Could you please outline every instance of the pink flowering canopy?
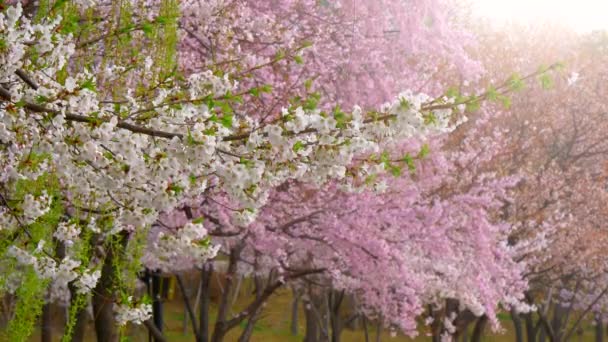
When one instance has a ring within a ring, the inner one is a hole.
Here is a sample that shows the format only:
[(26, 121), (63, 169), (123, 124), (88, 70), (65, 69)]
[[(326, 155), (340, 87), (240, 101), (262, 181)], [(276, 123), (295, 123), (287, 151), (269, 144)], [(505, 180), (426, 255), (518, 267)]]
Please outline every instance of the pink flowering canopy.
[[(386, 318), (386, 324), (415, 336), (428, 307), (443, 310), (446, 300), (457, 300), (461, 310), (488, 317), (497, 329), (499, 308), (530, 310), (523, 297), (528, 285), (524, 275), (531, 263), (520, 258), (524, 245), (509, 246), (514, 227), (499, 216), (521, 177), (487, 168), (508, 149), (504, 132), (492, 126), (499, 110), (492, 105), (479, 106), (483, 100), (505, 100), (508, 84), (483, 92), (461, 93), (447, 86), (464, 81), (474, 83), (483, 77), (483, 66), (467, 52), (478, 43), (457, 14), (455, 2), (446, 0), (312, 1), (85, 1), (69, 2), (17, 2), (0, 7), (0, 231), (2, 238), (0, 268), (8, 274), (0, 283), (0, 291), (21, 297), (16, 316), (30, 325), (11, 324), (6, 335), (13, 339), (28, 337), (44, 302), (60, 301), (70, 307), (69, 338), (79, 313), (91, 299), (104, 318), (119, 325), (150, 322), (151, 305), (135, 295), (136, 274), (144, 268), (173, 274), (202, 267), (220, 253), (228, 255), (235, 274), (272, 274), (277, 280), (247, 308), (256, 310), (277, 288), (287, 283), (298, 286), (312, 279), (326, 289), (341, 290), (357, 298), (361, 315)], [(233, 328), (250, 314), (246, 310), (230, 319), (219, 313), (218, 324)], [(468, 115), (477, 111), (476, 118), (464, 126)], [(454, 316), (443, 323), (449, 333)], [(226, 332), (221, 330), (213, 339), (219, 342)]]

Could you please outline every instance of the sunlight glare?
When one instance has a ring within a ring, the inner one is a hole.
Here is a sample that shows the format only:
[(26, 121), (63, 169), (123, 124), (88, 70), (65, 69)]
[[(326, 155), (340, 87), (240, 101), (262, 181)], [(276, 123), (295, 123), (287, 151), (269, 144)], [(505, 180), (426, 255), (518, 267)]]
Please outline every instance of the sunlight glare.
[(475, 0), (473, 5), (476, 13), (500, 24), (506, 24), (512, 22), (526, 24), (549, 22), (559, 23), (570, 27), (579, 32), (588, 32), (594, 30), (603, 30), (608, 29), (608, 0)]

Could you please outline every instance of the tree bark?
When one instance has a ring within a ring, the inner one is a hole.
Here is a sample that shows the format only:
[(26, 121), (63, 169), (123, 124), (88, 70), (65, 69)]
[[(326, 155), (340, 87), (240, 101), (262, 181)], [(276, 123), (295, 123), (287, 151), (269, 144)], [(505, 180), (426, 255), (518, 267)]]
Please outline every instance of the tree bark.
[(521, 319), (518, 313), (513, 309), (511, 309), (510, 313), (514, 327), (515, 333), (516, 342), (524, 342), (523, 337), (523, 332)]
[(340, 314), (340, 308), (344, 298), (344, 291), (339, 291), (329, 290), (328, 299), (328, 308), (330, 320), (331, 328), (331, 342), (340, 342), (340, 338), (343, 326), (343, 323)]
[(553, 316), (551, 322), (551, 326), (554, 336), (555, 342), (560, 341), (563, 334), (563, 325), (568, 323), (564, 322), (564, 318), (567, 308), (557, 303), (554, 305)]
[[(163, 330), (164, 323), (163, 314), (163, 303), (161, 291), (162, 279), (159, 275), (153, 273), (151, 274), (152, 286), (152, 291), (151, 295), (153, 300), (152, 304), (153, 312), (153, 320), (154, 324), (158, 331), (162, 334)], [(160, 342), (156, 337), (154, 342)]]
[(237, 264), (242, 248), (242, 243), (241, 245), (233, 247), (230, 252), (229, 262), (225, 284), (220, 300), (217, 318), (211, 340), (213, 342), (221, 342), (228, 330), (227, 323), (227, 316), (229, 308), (229, 299), (237, 269)]
[(481, 342), (481, 338), (482, 338), (485, 327), (487, 324), (488, 319), (486, 315), (482, 315), (477, 321), (474, 328), (473, 333), (471, 337), (471, 342)]
[(304, 342), (315, 342), (319, 341), (320, 333), (320, 328), (316, 316), (312, 307), (315, 304), (309, 299), (304, 301), (306, 325), (306, 328)]
[(383, 319), (381, 315), (378, 319), (377, 324), (376, 338), (376, 342), (380, 342), (381, 340), (381, 335), (382, 331)]
[[(249, 341), (253, 332), (253, 329), (259, 317), (261, 311), (262, 305), (260, 305), (250, 314), (246, 324), (246, 326), (243, 332), (239, 338), (238, 342), (245, 342)], [(259, 276), (254, 276), (256, 299), (261, 298), (263, 289), (263, 285), (261, 280)]]
[(363, 321), (363, 325), (365, 338), (365, 342), (369, 342), (369, 334), (367, 322), (367, 317), (365, 316), (364, 315), (362, 319)]
[(103, 264), (100, 278), (93, 294), (93, 306), (95, 315), (95, 329), (98, 342), (115, 342), (119, 340), (114, 322), (113, 301), (114, 295), (112, 289), (113, 277), (113, 268), (112, 264), (113, 260), (113, 253), (110, 249), (107, 254)]
[(166, 338), (162, 333), (162, 332), (158, 330), (154, 323), (149, 320), (148, 320), (144, 322), (144, 324), (148, 329), (151, 334), (157, 342), (168, 342)]
[(51, 313), (52, 308), (50, 303), (46, 303), (43, 307), (42, 311), (41, 324), (41, 342), (52, 342), (52, 311)]
[[(116, 252), (109, 243), (106, 247), (107, 251), (105, 256), (100, 278), (93, 292), (93, 305), (95, 321), (95, 329), (98, 342), (114, 342), (118, 341), (118, 335), (115, 323), (113, 305), (115, 299), (114, 286), (115, 275), (114, 264), (115, 259), (118, 258)], [(128, 242), (126, 233), (121, 233), (116, 238), (120, 240), (115, 244), (124, 248)]]
[(527, 337), (526, 341), (531, 342), (532, 342), (536, 341), (537, 329), (534, 322), (533, 318), (532, 313), (528, 312), (523, 315), (525, 324), (526, 332), (526, 337)]
[(199, 318), (200, 322), (199, 329), (200, 333), (198, 342), (209, 342), (209, 314), (210, 294), (209, 292), (210, 288), (210, 284), (213, 271), (213, 267), (211, 263), (207, 261), (203, 266), (201, 273), (201, 284), (200, 307), (200, 316)]
[[(176, 278), (183, 298), (187, 313), (184, 317), (189, 317), (192, 324), (193, 332), (197, 341), (199, 340), (199, 334), (200, 336), (199, 330), (196, 324), (196, 317), (192, 307), (190, 299), (188, 293), (188, 291), (185, 286), (182, 277), (178, 274), (176, 274)], [(186, 323), (188, 318), (185, 318)]]
[[(76, 320), (75, 325), (73, 329), (71, 338), (70, 342), (84, 342), (85, 335), (87, 324), (89, 319), (87, 311), (87, 305), (80, 308), (76, 315)], [(70, 294), (71, 292), (72, 301), (71, 305), (76, 305), (75, 298), (77, 294), (75, 285), (71, 284), (69, 286)]]
[(290, 331), (293, 336), (297, 336), (298, 334), (298, 321), (300, 294), (296, 288), (292, 286), (292, 293), (293, 299), (292, 297), (291, 312), (291, 320)]
[(601, 319), (596, 318), (595, 335), (595, 342), (604, 342), (604, 338), (603, 340), (604, 334), (604, 328)]

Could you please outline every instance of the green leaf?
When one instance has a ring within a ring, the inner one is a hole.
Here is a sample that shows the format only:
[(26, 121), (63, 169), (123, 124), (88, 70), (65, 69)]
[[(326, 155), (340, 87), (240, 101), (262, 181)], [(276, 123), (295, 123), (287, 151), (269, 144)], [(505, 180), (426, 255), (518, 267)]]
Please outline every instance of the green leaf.
[(271, 93), (272, 91), (272, 85), (266, 84), (259, 87), (260, 91), (260, 92), (265, 93)]
[(499, 98), (502, 104), (505, 109), (510, 109), (511, 107), (511, 98), (507, 96), (500, 96)]
[(407, 166), (410, 172), (414, 172), (416, 168), (415, 165), (413, 157), (408, 153), (406, 153), (402, 159), (403, 161)]
[(428, 144), (424, 144), (421, 148), (417, 156), (420, 159), (425, 158), (430, 152), (430, 148)]
[(155, 20), (156, 22), (162, 25), (164, 25), (170, 22), (172, 20), (169, 17), (165, 16), (163, 16), (159, 15)]
[(405, 98), (401, 98), (400, 101), (400, 109), (406, 111), (410, 109), (411, 105)]
[(92, 91), (96, 91), (96, 85), (93, 80), (93, 78), (90, 78), (86, 80), (79, 86), (83, 89), (87, 89)]
[(318, 92), (314, 92), (307, 97), (303, 105), (303, 109), (311, 111), (316, 109), (320, 100), (320, 95)]
[(175, 184), (171, 184), (167, 189), (169, 191), (174, 192), (175, 195), (178, 195), (182, 193), (184, 189), (184, 188), (180, 186)]
[(250, 94), (255, 97), (259, 97), (260, 93), (260, 89), (256, 87), (253, 88), (249, 90), (249, 94)]
[(142, 25), (142, 30), (147, 38), (153, 38), (154, 34), (154, 26), (152, 23), (148, 22), (147, 22), (143, 24)]
[(49, 101), (49, 100), (50, 99), (45, 96), (41, 95), (37, 95), (35, 98), (36, 102), (39, 104), (43, 104)]
[(233, 115), (231, 114), (224, 114), (221, 119), (221, 123), (224, 127), (228, 128), (232, 128), (233, 124)]
[(279, 49), (276, 53), (275, 56), (275, 60), (279, 61), (280, 60), (284, 59), (285, 57), (285, 51), (283, 49)]
[(294, 58), (294, 60), (296, 64), (300, 64), (300, 65), (304, 63), (303, 57), (299, 55), (295, 55)]
[(460, 96), (460, 92), (458, 88), (456, 87), (451, 87), (447, 90), (446, 95), (449, 98), (456, 98)]
[(305, 148), (305, 144), (301, 141), (298, 141), (293, 145), (292, 150), (297, 153), (299, 151)]
[(519, 91), (524, 89), (525, 88), (525, 84), (521, 78), (522, 77), (518, 74), (516, 73), (511, 76), (511, 77), (508, 82), (509, 82), (509, 86), (512, 91)]
[(380, 156), (380, 162), (384, 163), (385, 169), (389, 169), (391, 165), (390, 161), (390, 157), (387, 151), (384, 151)]
[(341, 109), (339, 105), (337, 105), (334, 109), (334, 118), (337, 122), (336, 127), (341, 129), (346, 128), (347, 117), (346, 115)]
[(539, 76), (539, 79), (543, 88), (543, 89), (547, 90), (552, 88), (554, 84), (553, 80), (548, 73), (544, 73), (543, 74)]
[(304, 83), (305, 89), (309, 92), (312, 87), (313, 82), (312, 79), (307, 79)]
[(433, 112), (429, 112), (428, 114), (424, 116), (424, 122), (426, 125), (430, 125), (435, 124), (437, 123), (437, 119), (434, 113)]
[(468, 112), (474, 112), (480, 109), (480, 100), (474, 97), (466, 104), (465, 111)]
[(394, 177), (398, 177), (401, 176), (402, 172), (402, 168), (396, 165), (391, 165), (389, 169), (389, 171)]
[(206, 217), (202, 216), (197, 218), (196, 218), (192, 220), (192, 223), (197, 224), (202, 224), (204, 222), (205, 218)]
[(487, 92), (487, 96), (488, 100), (492, 101), (496, 101), (497, 100), (499, 95), (495, 87), (493, 86), (489, 86)]

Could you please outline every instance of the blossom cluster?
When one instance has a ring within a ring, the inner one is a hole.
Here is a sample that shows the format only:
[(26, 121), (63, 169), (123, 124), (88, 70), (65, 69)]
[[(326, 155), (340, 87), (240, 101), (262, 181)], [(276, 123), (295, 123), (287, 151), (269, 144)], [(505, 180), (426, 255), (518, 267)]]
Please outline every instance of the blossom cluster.
[[(8, 224), (2, 229), (19, 234), (31, 224), (39, 223), (52, 202), (48, 195), (27, 194), (20, 200), (20, 180), (38, 181), (45, 177), (55, 178), (59, 201), (76, 223), (59, 222), (52, 236), (66, 246), (79, 245), (81, 237), (92, 232), (106, 239), (118, 233), (133, 232), (152, 226), (161, 212), (170, 212), (187, 199), (200, 197), (211, 190), (227, 194), (236, 207), (235, 216), (244, 226), (253, 221), (258, 209), (265, 205), (273, 188), (290, 180), (300, 180), (320, 185), (335, 180), (349, 186), (366, 184), (365, 180), (387, 172), (379, 158), (369, 158), (353, 163), (355, 156), (380, 153), (383, 148), (404, 139), (449, 131), (452, 99), (446, 97), (433, 100), (424, 94), (406, 92), (369, 114), (356, 107), (351, 114), (338, 110), (328, 113), (314, 106), (295, 105), (284, 108), (281, 116), (270, 122), (252, 115), (240, 115), (231, 109), (238, 101), (237, 82), (225, 75), (221, 76), (207, 70), (188, 75), (186, 79), (169, 78), (161, 85), (154, 84), (155, 73), (150, 62), (128, 66), (100, 64), (79, 72), (72, 72), (67, 62), (75, 57), (76, 45), (72, 36), (58, 33), (59, 19), (34, 24), (22, 15), (19, 5), (0, 13), (0, 32), (3, 42), (0, 52), (0, 169), (4, 184), (2, 196), (11, 199), (0, 214), (0, 220)], [(50, 277), (63, 288), (74, 281), (80, 292), (88, 292), (94, 287), (100, 275), (94, 264), (88, 265), (70, 258), (70, 250), (60, 261), (45, 257), (48, 247), (42, 246), (39, 252), (33, 254), (14, 246), (11, 253), (22, 263), (33, 265), (42, 277)], [(162, 236), (152, 247), (155, 263), (162, 269), (179, 249), (200, 263), (216, 254), (216, 249), (205, 244), (206, 231), (202, 224), (191, 223), (179, 231), (177, 236)], [(138, 75), (145, 92), (128, 90), (119, 99), (96, 89), (101, 77), (105, 83), (119, 83), (126, 72)], [(148, 311), (143, 309), (135, 313), (120, 309), (121, 320), (143, 320)], [(96, 219), (110, 224), (90, 224)], [(35, 51), (37, 58), (29, 58)]]

